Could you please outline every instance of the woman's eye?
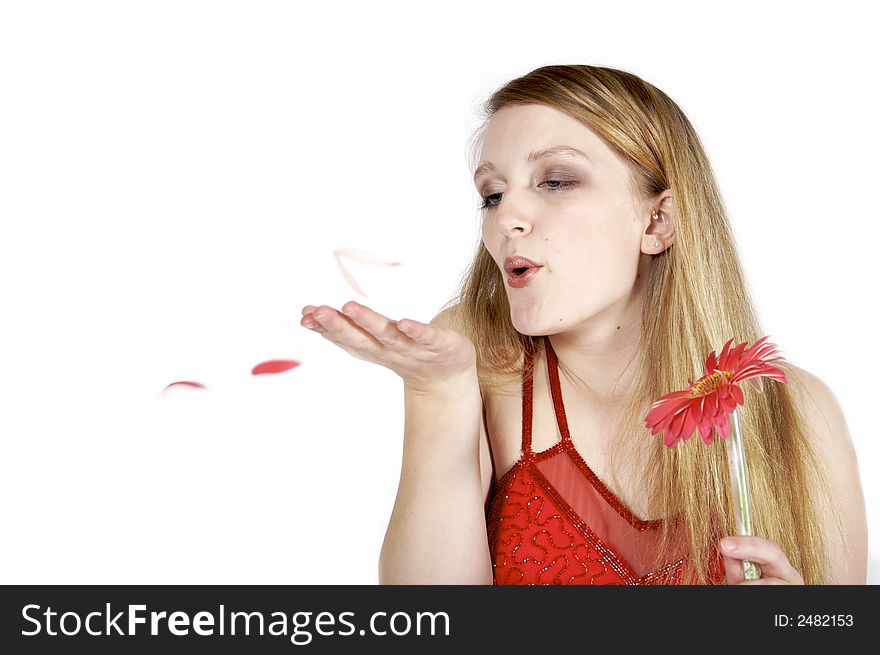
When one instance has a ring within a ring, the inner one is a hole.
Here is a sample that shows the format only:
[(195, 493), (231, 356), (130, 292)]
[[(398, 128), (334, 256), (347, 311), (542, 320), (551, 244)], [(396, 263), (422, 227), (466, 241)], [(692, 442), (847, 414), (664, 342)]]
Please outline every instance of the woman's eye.
[[(548, 191), (555, 192), (576, 185), (577, 181), (563, 180), (547, 180), (541, 184), (547, 186)], [(483, 197), (483, 201), (479, 209), (488, 210), (496, 206), (500, 203), (500, 199), (496, 202), (492, 202), (491, 199), (503, 195), (500, 193), (495, 193)], [(549, 186), (551, 185), (559, 185), (557, 186)]]
[(483, 197), (483, 201), (479, 208), (484, 209), (488, 209), (495, 206), (496, 203), (489, 201), (493, 198), (502, 194), (497, 193), (495, 194), (491, 194)]

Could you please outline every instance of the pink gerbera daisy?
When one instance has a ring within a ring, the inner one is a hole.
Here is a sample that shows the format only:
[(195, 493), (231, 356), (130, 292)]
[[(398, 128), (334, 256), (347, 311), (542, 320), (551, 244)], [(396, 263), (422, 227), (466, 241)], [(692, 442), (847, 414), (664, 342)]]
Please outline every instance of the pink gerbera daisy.
[(713, 444), (713, 426), (725, 439), (730, 431), (730, 416), (738, 406), (744, 403), (743, 393), (737, 382), (747, 381), (760, 391), (764, 391), (761, 377), (769, 377), (787, 384), (784, 372), (769, 363), (781, 359), (777, 352), (777, 345), (765, 341), (769, 338), (765, 335), (746, 350), (746, 341), (731, 349), (732, 338), (725, 344), (719, 356), (712, 352), (705, 361), (705, 375), (695, 382), (688, 380), (688, 389), (672, 392), (656, 399), (645, 419), (645, 426), (651, 429), (652, 436), (663, 431), (665, 445), (673, 447), (682, 439), (689, 439), (697, 428), (703, 441), (708, 444)]

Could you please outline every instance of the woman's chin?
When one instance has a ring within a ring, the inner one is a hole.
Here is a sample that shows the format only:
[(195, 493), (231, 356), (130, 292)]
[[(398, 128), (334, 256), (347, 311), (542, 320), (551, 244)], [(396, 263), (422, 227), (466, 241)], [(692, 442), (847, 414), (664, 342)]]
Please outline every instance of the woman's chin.
[(527, 336), (542, 336), (548, 333), (549, 326), (536, 321), (518, 320), (514, 317), (512, 317), (512, 324), (515, 330), (521, 334)]

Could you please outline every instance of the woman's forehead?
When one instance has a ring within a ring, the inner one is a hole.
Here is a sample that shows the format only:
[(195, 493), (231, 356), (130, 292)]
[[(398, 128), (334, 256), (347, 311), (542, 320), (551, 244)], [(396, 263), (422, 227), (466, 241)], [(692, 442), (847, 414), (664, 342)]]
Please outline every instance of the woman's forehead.
[(520, 157), (545, 150), (556, 149), (552, 154), (579, 154), (592, 163), (598, 163), (610, 149), (594, 131), (576, 119), (561, 111), (542, 105), (518, 105), (501, 108), (490, 118), (483, 136), (480, 161), (494, 163), (493, 157), (509, 156), (518, 151)]

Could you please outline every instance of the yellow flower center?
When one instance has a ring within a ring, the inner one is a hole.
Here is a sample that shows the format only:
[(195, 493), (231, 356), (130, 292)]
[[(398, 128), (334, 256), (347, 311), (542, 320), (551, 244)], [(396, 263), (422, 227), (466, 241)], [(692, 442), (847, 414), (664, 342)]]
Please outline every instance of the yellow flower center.
[(705, 375), (693, 384), (693, 388), (687, 397), (694, 398), (706, 396), (715, 391), (725, 382), (733, 377), (732, 371), (724, 371), (716, 369), (712, 374)]

